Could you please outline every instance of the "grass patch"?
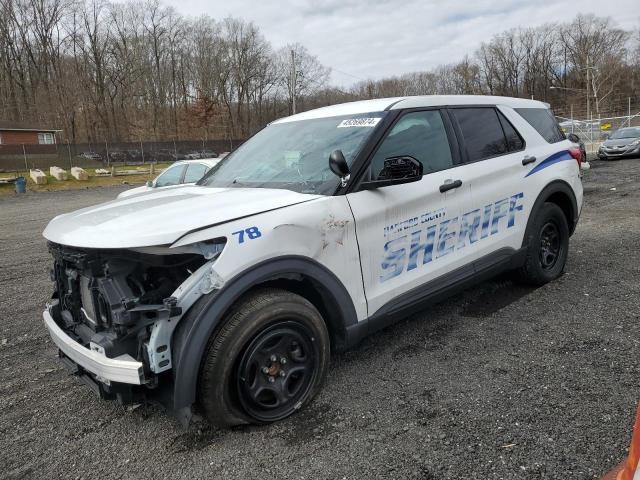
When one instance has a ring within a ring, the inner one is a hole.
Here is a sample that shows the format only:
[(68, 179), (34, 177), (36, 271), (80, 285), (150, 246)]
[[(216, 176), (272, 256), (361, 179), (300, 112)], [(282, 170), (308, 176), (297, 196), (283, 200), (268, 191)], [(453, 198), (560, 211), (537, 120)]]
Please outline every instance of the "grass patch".
[[(36, 185), (29, 176), (29, 172), (9, 172), (0, 174), (1, 177), (23, 176), (27, 181), (27, 192), (47, 192), (65, 190), (87, 189), (92, 188), (127, 184), (132, 186), (145, 184), (145, 182), (158, 176), (161, 171), (171, 165), (171, 163), (159, 163), (154, 165), (155, 172), (152, 177), (150, 174), (143, 174), (116, 176), (96, 176), (95, 168), (84, 168), (90, 178), (86, 181), (78, 181), (70, 175), (70, 170), (66, 169), (69, 176), (68, 180), (60, 181), (49, 175), (48, 174), (48, 169), (43, 171), (47, 176), (47, 184), (41, 185)], [(8, 184), (0, 184), (0, 196), (6, 196), (15, 195), (15, 185), (12, 183)], [(115, 171), (130, 170), (134, 170), (140, 167), (148, 169), (148, 165), (118, 165)], [(109, 170), (110, 168), (103, 167)]]

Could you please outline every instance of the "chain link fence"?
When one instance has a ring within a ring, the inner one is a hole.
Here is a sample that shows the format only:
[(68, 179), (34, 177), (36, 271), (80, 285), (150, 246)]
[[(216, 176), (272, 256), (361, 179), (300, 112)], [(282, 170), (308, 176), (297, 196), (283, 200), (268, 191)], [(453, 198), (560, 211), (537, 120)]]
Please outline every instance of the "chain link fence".
[(587, 154), (597, 152), (601, 144), (614, 132), (621, 128), (631, 126), (640, 126), (640, 111), (630, 115), (616, 116), (601, 118), (593, 118), (593, 115), (588, 119), (566, 118), (568, 117), (557, 116), (558, 122), (565, 133), (575, 133), (584, 143)]
[(48, 170), (52, 165), (67, 169), (76, 166), (87, 168), (101, 168), (113, 165), (132, 165), (152, 163), (166, 163), (179, 160), (215, 157), (224, 152), (230, 152), (239, 146), (244, 140), (205, 140), (185, 141), (97, 143), (73, 144), (64, 142), (53, 145), (31, 145), (27, 144), (11, 145), (3, 145), (0, 154), (0, 171), (9, 171), (37, 169)]

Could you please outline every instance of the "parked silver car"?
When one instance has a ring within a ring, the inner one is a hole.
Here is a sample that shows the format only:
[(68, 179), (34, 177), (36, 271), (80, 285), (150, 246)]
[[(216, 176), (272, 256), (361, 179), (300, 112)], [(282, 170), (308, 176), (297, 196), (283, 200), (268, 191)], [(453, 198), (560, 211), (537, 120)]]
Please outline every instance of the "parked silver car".
[(603, 160), (625, 157), (640, 156), (640, 127), (625, 127), (614, 132), (600, 147), (598, 153), (598, 157)]
[(187, 160), (176, 162), (161, 173), (157, 178), (152, 181), (148, 181), (145, 185), (133, 188), (120, 193), (116, 198), (123, 198), (172, 186), (187, 184), (193, 184), (201, 178), (214, 166), (221, 160), (217, 158), (209, 158), (211, 159)]

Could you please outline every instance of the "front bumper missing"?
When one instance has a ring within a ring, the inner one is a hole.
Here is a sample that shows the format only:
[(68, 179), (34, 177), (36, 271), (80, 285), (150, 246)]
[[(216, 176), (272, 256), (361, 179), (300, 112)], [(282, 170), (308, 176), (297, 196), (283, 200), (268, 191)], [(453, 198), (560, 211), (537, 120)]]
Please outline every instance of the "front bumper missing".
[(87, 371), (93, 373), (99, 379), (103, 381), (140, 385), (144, 384), (143, 364), (137, 361), (127, 354), (114, 358), (109, 358), (99, 352), (93, 351), (83, 346), (67, 335), (56, 323), (47, 309), (43, 313), (44, 322), (53, 341), (64, 355)]

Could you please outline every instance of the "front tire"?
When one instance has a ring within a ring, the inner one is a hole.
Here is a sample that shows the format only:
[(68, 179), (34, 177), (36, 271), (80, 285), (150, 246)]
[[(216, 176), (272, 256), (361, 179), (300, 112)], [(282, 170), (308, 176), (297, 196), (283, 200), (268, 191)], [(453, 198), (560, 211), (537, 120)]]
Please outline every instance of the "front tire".
[(199, 404), (206, 418), (214, 425), (225, 427), (246, 423), (262, 424), (274, 422), (286, 418), (311, 401), (321, 388), (327, 372), (330, 353), (330, 342), (326, 325), (317, 309), (308, 301), (300, 296), (287, 291), (273, 288), (266, 288), (247, 295), (228, 315), (219, 331), (210, 339), (201, 368), (198, 393)]
[(525, 241), (527, 246), (525, 263), (517, 272), (518, 279), (523, 283), (536, 286), (540, 286), (557, 278), (563, 273), (568, 255), (568, 248), (569, 232), (568, 223), (563, 211), (559, 206), (553, 203), (545, 202), (537, 213), (532, 224), (527, 230)]

